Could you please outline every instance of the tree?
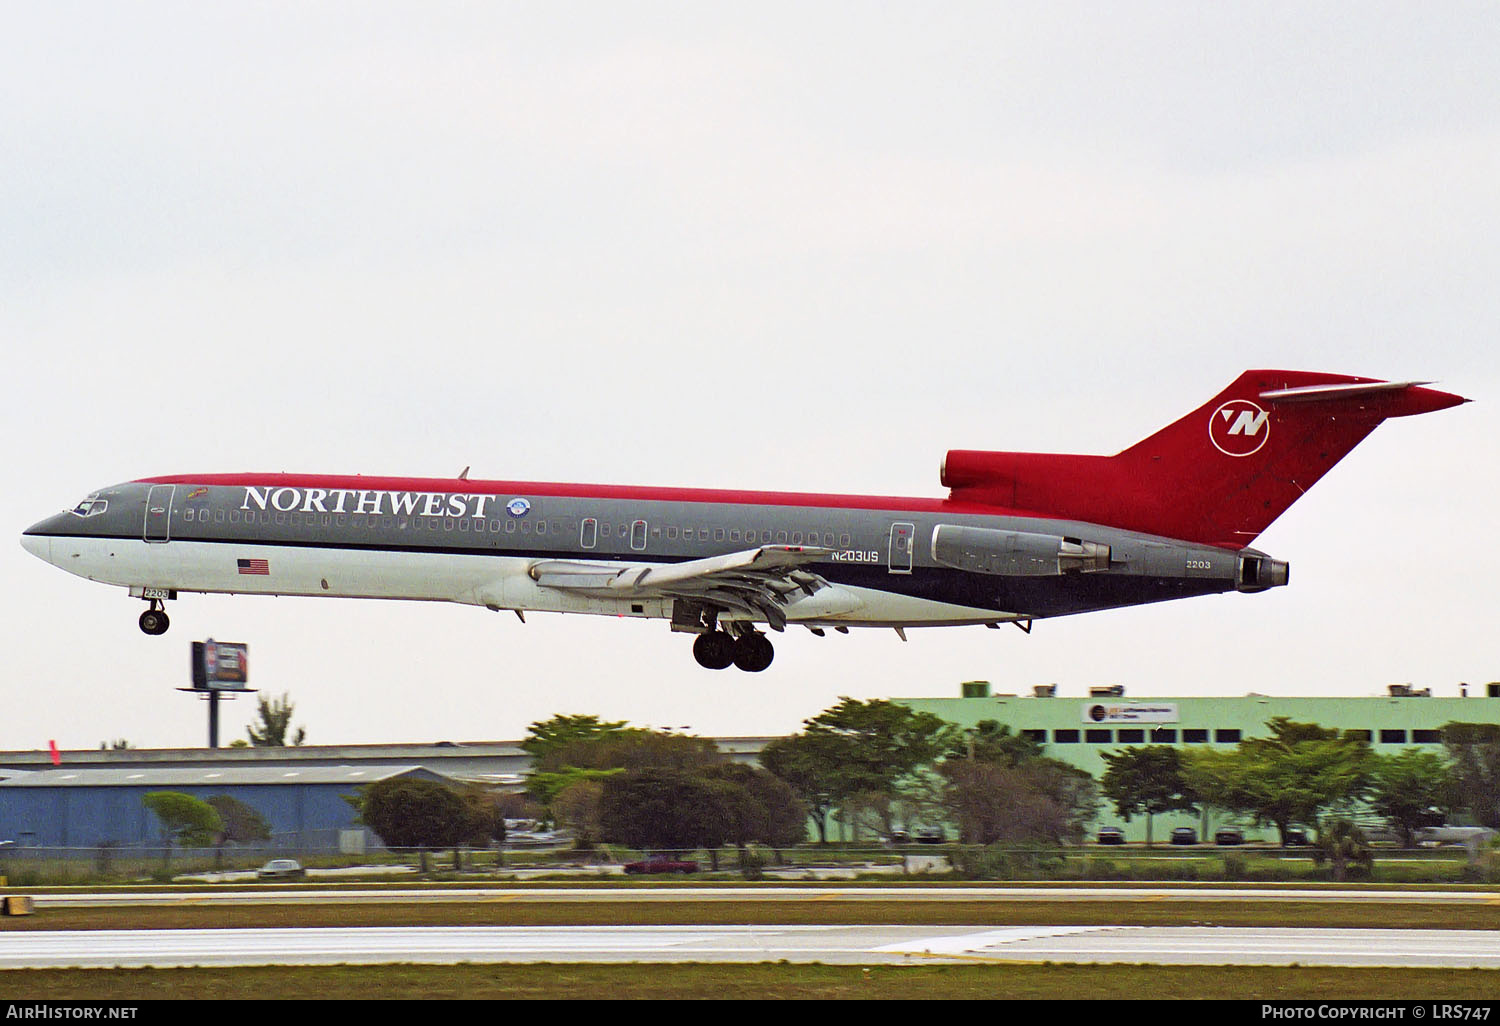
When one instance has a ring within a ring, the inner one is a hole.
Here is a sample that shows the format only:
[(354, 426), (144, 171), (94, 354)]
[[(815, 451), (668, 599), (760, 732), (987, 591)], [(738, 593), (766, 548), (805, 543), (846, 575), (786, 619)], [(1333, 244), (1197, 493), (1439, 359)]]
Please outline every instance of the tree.
[(600, 832), (603, 840), (646, 851), (707, 849), (716, 860), (716, 853), (734, 831), (734, 819), (728, 792), (722, 781), (713, 781), (679, 770), (645, 769), (622, 772), (603, 780), (600, 808)]
[(1376, 757), (1370, 780), (1369, 805), (1400, 831), (1403, 847), (1412, 848), (1416, 829), (1444, 824), (1456, 803), (1456, 789), (1450, 765), (1444, 758), (1433, 752), (1410, 748), (1398, 754)]
[(219, 817), (223, 826), (215, 838), (215, 865), (222, 865), (225, 843), (243, 844), (269, 840), (271, 836), (269, 825), (256, 809), (228, 795), (214, 795), (206, 800)]
[(617, 735), (626, 730), (626, 721), (605, 722), (593, 715), (557, 715), (548, 720), (535, 722), (530, 725), (528, 736), (519, 745), (532, 757), (534, 766), (539, 764), (556, 750), (578, 741), (591, 741)]
[(973, 758), (992, 763), (1015, 765), (1043, 756), (1044, 747), (1041, 742), (1027, 736), (1012, 733), (1009, 725), (993, 720), (982, 720), (973, 728), (953, 735), (944, 759)]
[(568, 766), (556, 772), (546, 772), (532, 773), (527, 779), (527, 795), (536, 802), (555, 813), (554, 803), (559, 796), (580, 782), (597, 781), (624, 771), (618, 768), (604, 769), (590, 769)]
[(771, 741), (760, 751), (759, 760), (766, 769), (787, 783), (797, 797), (805, 804), (818, 832), (820, 844), (827, 844), (827, 819), (842, 797), (839, 791), (839, 765), (845, 746), (841, 739), (821, 734), (800, 734)]
[(601, 836), (601, 806), (603, 795), (602, 778), (624, 771), (586, 771), (600, 776), (579, 776), (552, 795), (549, 803), (556, 824), (573, 832), (575, 849), (592, 849)]
[(1245, 739), (1231, 752), (1206, 750), (1190, 754), (1186, 766), (1186, 779), (1202, 801), (1250, 816), (1258, 823), (1275, 825), (1283, 845), (1292, 823), (1316, 823), (1323, 809), (1352, 803), (1365, 793), (1374, 761), (1368, 742), (1359, 736), (1341, 735), (1337, 730), (1277, 717), (1268, 722), (1270, 736)]
[[(491, 844), (502, 845), (507, 835), (505, 811), (509, 803), (506, 796), (478, 783), (470, 783), (462, 786), (460, 792), (468, 811), (469, 828), (459, 843), (486, 846)], [(461, 848), (454, 846), (454, 869), (463, 869)]]
[(269, 840), (271, 836), (269, 825), (263, 816), (253, 807), (229, 795), (215, 795), (208, 798), (207, 802), (219, 816), (222, 824), (221, 836), (223, 841), (242, 844)]
[[(294, 708), (288, 695), (284, 694), (276, 698), (268, 698), (262, 695), (257, 698), (258, 731), (255, 724), (246, 728), (251, 745), (255, 747), (287, 747), (287, 736)], [(305, 728), (299, 728), (291, 741), (291, 746), (301, 746), (304, 742), (306, 734)]]
[[(727, 760), (711, 740), (681, 734), (624, 727), (622, 723), (601, 723), (593, 716), (559, 717), (532, 725), (533, 737), (522, 743), (538, 752), (528, 779), (528, 794), (546, 808), (546, 816), (554, 822), (569, 820), (579, 846), (588, 847), (599, 836), (596, 823), (597, 809), (591, 807), (601, 792), (574, 786), (586, 781), (599, 781), (627, 770), (656, 769), (696, 772)], [(569, 795), (562, 810), (556, 803), (565, 794)]]
[(710, 739), (668, 732), (630, 728), (590, 738), (580, 738), (556, 746), (533, 764), (534, 772), (563, 771), (570, 768), (607, 770), (656, 768), (694, 771), (725, 762), (727, 758)]
[(1117, 752), (1100, 753), (1108, 767), (1100, 782), (1102, 793), (1114, 806), (1117, 813), (1127, 821), (1137, 815), (1145, 814), (1147, 848), (1152, 846), (1152, 822), (1154, 815), (1175, 811), (1197, 812), (1197, 796), (1184, 777), (1180, 751), (1176, 747), (1157, 745), (1125, 748)]
[(1018, 763), (965, 758), (944, 760), (939, 769), (947, 784), (944, 794), (944, 806), (965, 844), (1054, 844), (1081, 840), (1086, 825), (1096, 812), (1097, 794), (1093, 779), (1080, 769), (1047, 757), (1034, 757)]
[(761, 764), (787, 781), (813, 812), (821, 840), (826, 842), (826, 817), (831, 808), (863, 806), (881, 814), (887, 834), (893, 829), (892, 811), (904, 788), (920, 784), (913, 775), (929, 764), (951, 744), (955, 729), (937, 716), (884, 700), (863, 702), (845, 697), (834, 707), (806, 721), (804, 733), (769, 745), (761, 754)]
[(157, 816), (169, 838), (163, 861), (168, 862), (173, 844), (184, 847), (207, 847), (213, 844), (215, 836), (223, 830), (223, 823), (218, 814), (208, 803), (187, 794), (165, 791), (147, 793), (142, 800), (144, 806)]
[(1443, 726), (1442, 733), (1444, 744), (1452, 761), (1457, 804), (1466, 810), (1477, 824), (1494, 829), (1500, 829), (1500, 725), (1481, 723), (1454, 723)]
[(1315, 863), (1321, 866), (1325, 862), (1331, 863), (1333, 881), (1343, 882), (1347, 879), (1350, 863), (1361, 867), (1364, 875), (1368, 875), (1373, 865), (1373, 852), (1362, 831), (1348, 818), (1340, 817), (1326, 821), (1319, 827), (1317, 844), (1312, 853)]
[(386, 846), (392, 849), (418, 852), (423, 873), (429, 872), (429, 852), (468, 843), (485, 843), (489, 826), (476, 814), (474, 805), (455, 789), (439, 782), (407, 777), (395, 777), (373, 783), (364, 788), (359, 803), (360, 820), (378, 835)]
[(724, 794), (730, 803), (731, 827), (728, 840), (739, 848), (742, 855), (750, 843), (761, 843), (776, 851), (799, 844), (806, 838), (808, 809), (785, 781), (765, 769), (737, 763), (726, 763), (708, 768), (703, 774), (709, 779), (721, 781), (731, 786)]

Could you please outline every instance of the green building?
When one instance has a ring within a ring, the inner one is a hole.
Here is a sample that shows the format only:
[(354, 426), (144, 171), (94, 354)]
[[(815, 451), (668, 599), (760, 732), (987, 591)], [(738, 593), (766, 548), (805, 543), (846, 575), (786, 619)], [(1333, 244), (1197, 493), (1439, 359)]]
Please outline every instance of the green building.
[[(962, 698), (912, 698), (892, 699), (913, 709), (928, 712), (965, 729), (989, 719), (1009, 726), (1012, 731), (1043, 743), (1046, 755), (1073, 764), (1099, 780), (1107, 768), (1101, 754), (1132, 746), (1167, 744), (1190, 749), (1200, 745), (1230, 749), (1244, 739), (1267, 734), (1266, 724), (1276, 716), (1364, 734), (1377, 753), (1393, 754), (1411, 746), (1442, 751), (1441, 727), (1450, 722), (1500, 723), (1500, 684), (1487, 684), (1471, 696), (1463, 685), (1459, 697), (1433, 697), (1430, 690), (1392, 684), (1384, 697), (1292, 697), (1251, 694), (1240, 697), (1127, 697), (1122, 686), (1090, 688), (1087, 694), (1061, 694), (1053, 684), (1035, 687), (1030, 695), (992, 693), (989, 682), (977, 681), (962, 684)], [(1164, 815), (1153, 818), (1153, 836), (1164, 840), (1173, 827), (1192, 826), (1206, 839), (1221, 826), (1240, 826), (1249, 840), (1275, 840), (1275, 829), (1257, 829), (1216, 809), (1199, 816)], [(1104, 801), (1096, 826), (1121, 826), (1130, 842), (1145, 840), (1145, 818), (1123, 822)]]

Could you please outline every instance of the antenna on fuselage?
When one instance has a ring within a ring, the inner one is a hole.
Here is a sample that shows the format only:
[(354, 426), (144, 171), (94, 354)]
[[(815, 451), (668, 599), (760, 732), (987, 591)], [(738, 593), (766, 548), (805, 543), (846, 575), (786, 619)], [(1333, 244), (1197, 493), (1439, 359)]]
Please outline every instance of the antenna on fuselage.
[(468, 476), (471, 468), (471, 466), (466, 466), (458, 476), (458, 480), (468, 480)]

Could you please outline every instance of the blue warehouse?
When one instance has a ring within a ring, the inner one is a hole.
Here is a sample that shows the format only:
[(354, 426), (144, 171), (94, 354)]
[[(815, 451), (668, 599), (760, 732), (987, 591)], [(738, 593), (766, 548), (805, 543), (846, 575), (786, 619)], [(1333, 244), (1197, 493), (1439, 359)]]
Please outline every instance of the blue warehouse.
[(161, 822), (142, 804), (145, 794), (172, 790), (204, 800), (220, 795), (228, 795), (259, 812), (271, 829), (271, 848), (298, 850), (339, 848), (351, 831), (363, 833), (358, 847), (379, 847), (379, 839), (356, 822), (356, 812), (344, 797), (375, 781), (406, 777), (452, 784), (454, 780), (420, 766), (216, 766), (193, 767), (68, 768), (15, 772), (0, 781), (0, 836), (20, 846), (53, 849), (158, 848), (166, 844)]

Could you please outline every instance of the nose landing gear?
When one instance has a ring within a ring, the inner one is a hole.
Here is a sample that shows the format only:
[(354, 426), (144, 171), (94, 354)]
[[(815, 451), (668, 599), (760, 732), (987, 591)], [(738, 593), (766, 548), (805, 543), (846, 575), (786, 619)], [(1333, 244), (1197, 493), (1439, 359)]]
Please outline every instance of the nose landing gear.
[(170, 626), (170, 621), (165, 611), (163, 602), (158, 599), (149, 599), (149, 608), (139, 616), (138, 623), (142, 632), (153, 637), (164, 634)]

